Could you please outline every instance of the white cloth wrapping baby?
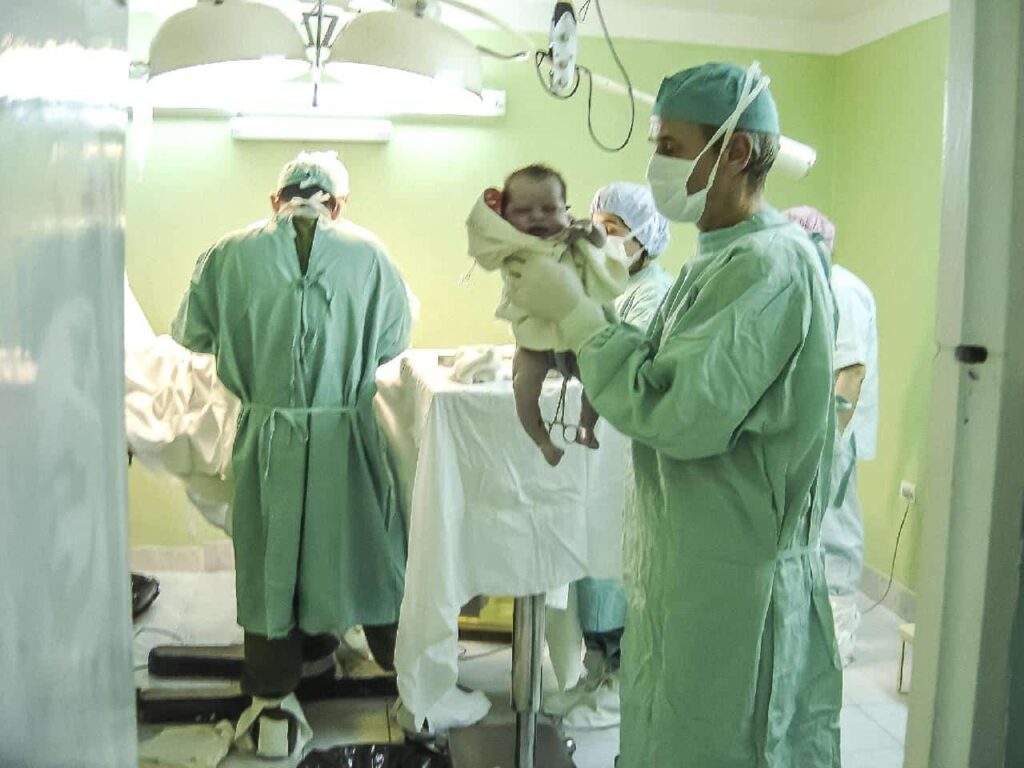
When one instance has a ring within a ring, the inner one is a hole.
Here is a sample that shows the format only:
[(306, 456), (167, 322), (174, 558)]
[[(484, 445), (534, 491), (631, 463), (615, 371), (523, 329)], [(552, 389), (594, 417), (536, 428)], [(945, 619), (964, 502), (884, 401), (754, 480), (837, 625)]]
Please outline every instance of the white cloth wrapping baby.
[(518, 345), (533, 350), (567, 351), (568, 346), (555, 323), (529, 315), (509, 299), (506, 266), (509, 259), (515, 256), (524, 260), (547, 258), (573, 265), (582, 280), (586, 295), (603, 305), (610, 306), (626, 287), (629, 279), (628, 260), (621, 245), (611, 239), (602, 249), (580, 238), (571, 245), (559, 238), (542, 239), (519, 231), (488, 206), (482, 196), (476, 203), (467, 220), (469, 256), (487, 271), (501, 270), (504, 282), (502, 297), (495, 317), (509, 321)]

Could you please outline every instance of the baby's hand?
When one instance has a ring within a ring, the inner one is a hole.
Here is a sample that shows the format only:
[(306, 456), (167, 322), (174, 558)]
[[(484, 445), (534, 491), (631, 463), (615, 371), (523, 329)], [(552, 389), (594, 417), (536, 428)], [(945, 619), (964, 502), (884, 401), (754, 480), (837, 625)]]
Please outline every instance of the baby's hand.
[(485, 190), (483, 194), (483, 198), (487, 206), (500, 215), (501, 211), (502, 194), (500, 190), (492, 187)]
[(601, 225), (595, 223), (590, 220), (575, 221), (567, 228), (565, 237), (567, 243), (572, 244), (581, 239), (585, 240), (596, 247), (601, 248), (606, 244), (607, 238), (605, 230)]

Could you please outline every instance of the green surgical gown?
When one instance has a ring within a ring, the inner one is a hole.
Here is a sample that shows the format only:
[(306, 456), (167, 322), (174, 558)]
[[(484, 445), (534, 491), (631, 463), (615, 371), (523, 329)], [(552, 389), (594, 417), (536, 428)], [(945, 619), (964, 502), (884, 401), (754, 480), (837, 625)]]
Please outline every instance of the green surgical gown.
[(631, 324), (644, 331), (648, 329), (658, 309), (674, 282), (673, 277), (655, 260), (630, 277), (627, 288), (616, 302), (616, 308), (622, 322)]
[(307, 269), (303, 272), (296, 246), (296, 228), (290, 215), (281, 215), (220, 241), (201, 257), (173, 328), (174, 339), (194, 351), (215, 354), (219, 378), (242, 402), (232, 464), (235, 486), (233, 528), (239, 625), (249, 632), (278, 639), (296, 627), (309, 634), (340, 632), (358, 624), (387, 625), (397, 621), (404, 581), (405, 534), (372, 405), (377, 367), (401, 353), (407, 346), (411, 323), (405, 286), (380, 243), (354, 226), (320, 218), (313, 234)]
[(827, 495), (834, 429), (832, 355), (834, 328), (831, 294), (819, 255), (804, 233), (770, 208), (735, 226), (700, 235), (698, 252), (672, 288), (647, 334), (623, 323), (609, 327), (585, 345), (579, 356), (583, 385), (599, 413), (634, 442), (636, 502), (627, 521), (625, 565), (629, 606), (622, 661), (622, 768), (837, 768), (840, 764), (839, 719), (842, 683), (819, 539)]
[[(617, 580), (599, 580), (587, 578), (577, 582), (578, 605), (581, 627), (585, 633), (605, 633), (622, 629), (626, 621), (627, 604), (621, 583)], [(621, 320), (645, 331), (651, 323), (657, 310), (673, 283), (673, 278), (655, 261), (632, 275), (624, 292), (614, 304)]]

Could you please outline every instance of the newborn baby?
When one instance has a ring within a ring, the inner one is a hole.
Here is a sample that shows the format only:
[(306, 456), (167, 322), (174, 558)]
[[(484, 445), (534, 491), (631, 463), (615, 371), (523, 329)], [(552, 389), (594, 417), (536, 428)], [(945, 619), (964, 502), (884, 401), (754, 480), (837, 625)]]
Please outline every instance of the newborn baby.
[[(580, 276), (588, 295), (608, 306), (624, 289), (628, 281), (628, 267), (622, 247), (609, 242), (603, 229), (589, 221), (574, 223), (568, 214), (565, 182), (557, 172), (545, 166), (531, 165), (508, 176), (503, 190), (487, 189), (474, 208), (467, 222), (470, 256), (487, 270), (504, 269), (509, 259), (550, 258), (572, 264)], [(551, 466), (558, 465), (564, 452), (553, 443), (542, 416), (539, 403), (545, 378), (550, 370), (558, 368), (566, 378), (579, 375), (576, 361), (554, 323), (528, 315), (508, 300), (507, 284), (496, 316), (511, 322), (518, 347), (513, 361), (513, 386), (518, 417), (526, 432), (540, 449)], [(584, 394), (576, 442), (594, 449), (599, 446), (593, 432), (599, 417)]]

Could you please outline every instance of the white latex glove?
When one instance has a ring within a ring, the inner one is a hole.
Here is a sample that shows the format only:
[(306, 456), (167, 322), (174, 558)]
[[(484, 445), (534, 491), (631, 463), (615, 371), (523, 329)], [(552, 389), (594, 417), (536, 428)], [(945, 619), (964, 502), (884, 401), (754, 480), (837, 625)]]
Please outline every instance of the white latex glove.
[(586, 296), (581, 278), (569, 265), (547, 259), (535, 259), (528, 262), (513, 258), (506, 265), (508, 276), (509, 298), (515, 305), (530, 315), (556, 323), (570, 350), (577, 351), (609, 323), (601, 306)]
[(532, 316), (557, 323), (567, 316), (585, 295), (582, 281), (576, 271), (567, 264), (544, 258), (533, 259), (527, 262), (515, 257), (505, 262), (508, 275), (509, 297), (514, 304)]

